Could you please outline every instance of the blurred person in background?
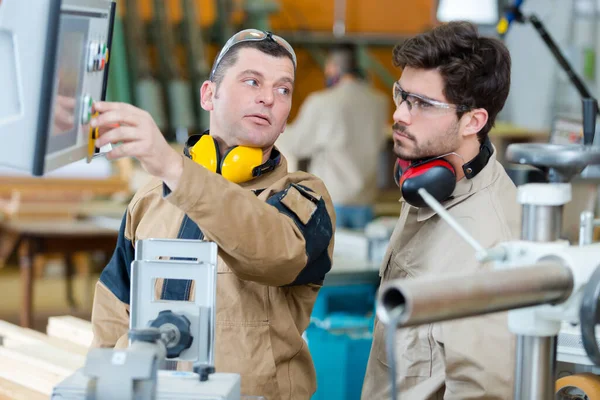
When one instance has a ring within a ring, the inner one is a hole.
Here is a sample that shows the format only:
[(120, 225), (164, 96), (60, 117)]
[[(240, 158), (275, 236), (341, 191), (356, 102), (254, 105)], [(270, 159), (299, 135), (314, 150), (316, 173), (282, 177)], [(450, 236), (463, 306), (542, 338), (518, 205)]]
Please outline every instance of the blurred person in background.
[(303, 103), (295, 120), (288, 124), (285, 131), (276, 143), (286, 155), (309, 160), (308, 172), (317, 176), (323, 180), (330, 193), (334, 203), (338, 228), (363, 229), (367, 223), (373, 219), (373, 207), (377, 194), (377, 171), (379, 156), (385, 141), (385, 129), (389, 115), (387, 97), (375, 89), (361, 77), (357, 62), (355, 49), (347, 44), (332, 49), (327, 58), (324, 70), (327, 88), (309, 95)]

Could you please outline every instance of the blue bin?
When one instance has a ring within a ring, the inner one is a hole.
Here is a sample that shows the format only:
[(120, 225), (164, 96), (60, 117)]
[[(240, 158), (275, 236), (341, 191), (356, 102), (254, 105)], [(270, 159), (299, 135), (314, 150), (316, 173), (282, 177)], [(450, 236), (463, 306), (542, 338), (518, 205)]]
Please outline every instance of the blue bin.
[(375, 298), (377, 287), (374, 285), (362, 284), (360, 285), (338, 286), (326, 286), (321, 288), (312, 311), (311, 319), (323, 320), (333, 313), (346, 313), (361, 316), (370, 315), (374, 310)]
[(311, 400), (359, 400), (372, 341), (372, 336), (374, 320), (374, 304), (376, 288), (370, 285), (357, 285), (341, 287), (326, 287), (322, 288), (312, 313), (311, 323), (306, 332), (309, 349), (315, 366), (317, 378), (317, 390)]

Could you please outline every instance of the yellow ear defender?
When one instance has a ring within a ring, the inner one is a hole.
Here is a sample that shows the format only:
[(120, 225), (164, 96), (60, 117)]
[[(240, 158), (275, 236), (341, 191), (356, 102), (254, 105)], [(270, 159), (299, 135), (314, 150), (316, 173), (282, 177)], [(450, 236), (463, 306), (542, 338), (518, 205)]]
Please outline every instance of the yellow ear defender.
[(211, 137), (207, 135), (203, 135), (189, 151), (192, 160), (198, 163), (206, 168), (210, 171), (216, 173), (219, 168), (218, 162), (219, 152), (216, 141)]
[(253, 173), (254, 169), (262, 164), (263, 154), (261, 148), (254, 148), (243, 146), (237, 146), (227, 151), (222, 160), (221, 165), (221, 175), (232, 182), (239, 183), (250, 180), (254, 177)]
[(262, 164), (263, 153), (260, 148), (256, 148), (244, 146), (235, 146), (228, 150), (221, 159), (218, 143), (209, 134), (203, 134), (189, 150), (189, 154), (191, 159), (213, 172), (219, 173), (225, 178), (234, 183), (240, 183), (248, 181), (266, 172), (273, 170), (279, 162), (279, 157), (277, 154), (276, 159), (269, 159), (266, 163)]

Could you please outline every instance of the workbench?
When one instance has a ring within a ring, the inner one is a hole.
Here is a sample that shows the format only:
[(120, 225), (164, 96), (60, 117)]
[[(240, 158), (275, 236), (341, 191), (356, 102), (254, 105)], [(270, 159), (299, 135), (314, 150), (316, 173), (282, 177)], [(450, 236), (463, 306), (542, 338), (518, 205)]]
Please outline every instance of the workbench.
[(74, 252), (85, 251), (101, 251), (110, 255), (114, 250), (118, 233), (118, 230), (110, 227), (101, 226), (90, 220), (69, 220), (59, 219), (38, 221), (22, 220), (12, 220), (2, 223), (0, 235), (16, 238), (16, 247), (18, 252), (22, 295), (20, 314), (20, 325), (24, 327), (31, 327), (33, 307), (33, 261), (36, 255), (48, 253), (63, 253), (65, 262), (65, 275), (67, 290), (67, 302), (74, 309), (76, 305), (73, 298), (72, 281), (74, 270), (72, 256)]

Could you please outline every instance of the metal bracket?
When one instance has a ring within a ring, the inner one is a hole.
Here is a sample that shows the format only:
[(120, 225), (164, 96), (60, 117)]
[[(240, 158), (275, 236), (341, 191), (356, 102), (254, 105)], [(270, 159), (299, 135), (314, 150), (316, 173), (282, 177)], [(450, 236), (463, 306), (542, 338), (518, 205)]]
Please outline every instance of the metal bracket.
[[(137, 242), (135, 256), (131, 270), (131, 308), (130, 329), (146, 328), (151, 320), (154, 320), (161, 311), (168, 310), (185, 315), (190, 320), (193, 339), (191, 347), (183, 351), (179, 357), (169, 360), (182, 361), (189, 361), (199, 364), (214, 366), (215, 309), (216, 301), (216, 287), (217, 245), (211, 242), (196, 240), (174, 239), (146, 239)], [(190, 293), (190, 301), (163, 300), (155, 297), (156, 280), (162, 278), (191, 280), (195, 282), (193, 293)]]

